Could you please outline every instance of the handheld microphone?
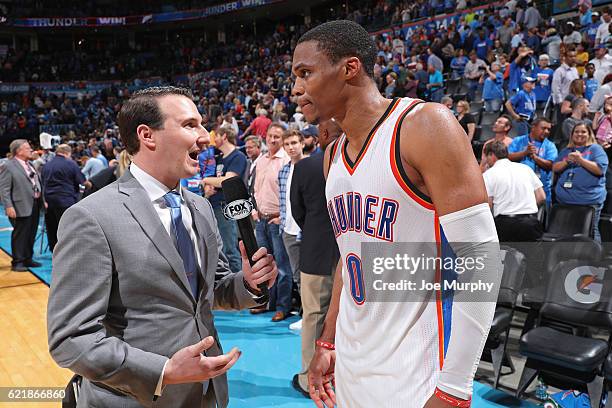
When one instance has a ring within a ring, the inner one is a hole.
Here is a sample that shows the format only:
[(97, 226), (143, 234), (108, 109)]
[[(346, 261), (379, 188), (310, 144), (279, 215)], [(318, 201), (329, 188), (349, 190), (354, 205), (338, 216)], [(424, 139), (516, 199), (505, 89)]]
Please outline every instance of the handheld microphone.
[[(224, 216), (229, 220), (236, 220), (246, 251), (249, 263), (252, 267), (255, 262), (251, 259), (258, 249), (258, 245), (253, 231), (251, 213), (254, 207), (247, 189), (242, 179), (238, 175), (222, 181), (222, 190), (226, 203), (223, 209)], [(268, 289), (267, 282), (258, 284), (258, 288), (264, 297), (268, 297)]]

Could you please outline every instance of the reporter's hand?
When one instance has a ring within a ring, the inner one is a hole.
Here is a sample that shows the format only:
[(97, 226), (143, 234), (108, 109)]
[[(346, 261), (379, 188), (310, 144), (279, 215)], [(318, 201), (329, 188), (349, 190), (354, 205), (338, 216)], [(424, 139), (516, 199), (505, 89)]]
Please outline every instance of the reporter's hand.
[(15, 207), (7, 207), (5, 210), (7, 217), (12, 218), (10, 219), (14, 219), (17, 217), (16, 212), (14, 208)]
[(205, 350), (209, 349), (213, 345), (215, 340), (212, 336), (208, 336), (196, 344), (186, 347), (176, 352), (169, 360), (164, 371), (162, 385), (200, 382), (216, 377), (225, 373), (233, 366), (240, 356), (241, 352), (237, 348), (233, 348), (229, 353), (223, 355), (212, 357), (207, 357), (201, 354)]
[(313, 357), (309, 366), (308, 372), (309, 392), (311, 398), (318, 408), (333, 408), (336, 402), (336, 398), (334, 390), (335, 384), (334, 372), (335, 368), (335, 351), (317, 346)]
[(257, 291), (260, 283), (268, 282), (267, 283), (268, 288), (272, 288), (278, 274), (278, 270), (275, 262), (273, 256), (267, 253), (267, 249), (263, 247), (258, 249), (253, 256), (253, 261), (256, 261), (251, 268), (244, 244), (241, 240), (239, 243), (239, 247), (242, 259), (242, 268), (245, 280), (252, 289)]

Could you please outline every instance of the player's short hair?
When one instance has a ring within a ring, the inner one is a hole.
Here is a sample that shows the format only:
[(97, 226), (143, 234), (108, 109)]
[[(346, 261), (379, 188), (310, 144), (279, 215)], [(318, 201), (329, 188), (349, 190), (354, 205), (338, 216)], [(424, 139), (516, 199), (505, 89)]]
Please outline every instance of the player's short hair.
[(508, 157), (508, 151), (506, 145), (502, 142), (496, 141), (490, 143), (485, 146), (484, 151), (485, 156), (492, 154), (498, 159), (503, 159)]
[(124, 103), (117, 117), (120, 135), (121, 139), (129, 154), (134, 155), (139, 151), (140, 144), (136, 130), (139, 125), (143, 124), (148, 126), (153, 129), (162, 129), (165, 118), (156, 99), (169, 95), (181, 95), (193, 100), (193, 95), (189, 89), (170, 86), (160, 86), (158, 87), (152, 87), (137, 91)]
[(356, 57), (360, 60), (364, 70), (370, 78), (374, 77), (374, 69), (377, 53), (376, 45), (371, 38), (369, 33), (360, 25), (355, 22), (348, 20), (337, 20), (324, 23), (308, 31), (298, 40), (298, 44), (310, 41), (315, 41), (319, 50), (321, 50), (330, 60), (332, 64), (336, 64), (341, 59), (347, 57)]

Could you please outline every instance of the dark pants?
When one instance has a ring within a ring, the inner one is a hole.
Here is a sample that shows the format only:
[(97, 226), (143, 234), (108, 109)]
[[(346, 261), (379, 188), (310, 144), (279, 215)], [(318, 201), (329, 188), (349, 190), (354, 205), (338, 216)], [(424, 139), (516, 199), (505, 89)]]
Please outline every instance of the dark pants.
[(33, 254), (33, 249), (39, 222), (40, 208), (41, 199), (35, 199), (34, 202), (31, 215), (27, 217), (17, 217), (13, 222), (13, 229), (11, 237), (12, 265), (22, 265), (27, 262), (32, 260)]
[(63, 214), (69, 207), (57, 206), (50, 204), (49, 205), (45, 214), (45, 218), (49, 248), (53, 252), (54, 248), (57, 243), (57, 232), (60, 220)]
[(293, 279), (289, 259), (277, 224), (269, 224), (267, 220), (259, 220), (256, 224), (256, 238), (259, 246), (267, 249), (268, 253), (272, 254), (276, 263), (278, 270), (278, 275), (275, 283), (270, 292), (269, 309), (281, 311), (289, 313), (291, 309), (291, 299)]
[(495, 219), (495, 223), (500, 243), (501, 242), (531, 242), (535, 241), (542, 236), (543, 232), (542, 226), (541, 224), (535, 215), (522, 215), (510, 217), (511, 216), (498, 215)]

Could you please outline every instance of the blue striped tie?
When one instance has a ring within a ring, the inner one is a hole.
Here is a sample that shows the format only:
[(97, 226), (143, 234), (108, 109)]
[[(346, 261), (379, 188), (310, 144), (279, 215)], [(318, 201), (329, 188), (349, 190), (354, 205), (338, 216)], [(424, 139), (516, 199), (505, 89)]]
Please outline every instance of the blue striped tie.
[(181, 197), (177, 191), (170, 191), (163, 196), (167, 206), (171, 209), (172, 226), (175, 236), (177, 249), (183, 261), (184, 267), (194, 298), (197, 299), (198, 287), (198, 269), (196, 255), (193, 243), (182, 219), (181, 202)]

